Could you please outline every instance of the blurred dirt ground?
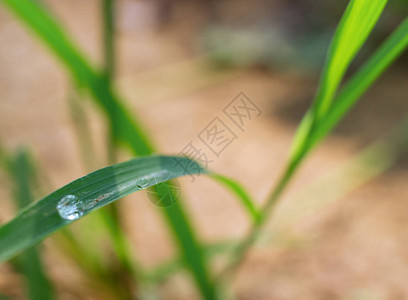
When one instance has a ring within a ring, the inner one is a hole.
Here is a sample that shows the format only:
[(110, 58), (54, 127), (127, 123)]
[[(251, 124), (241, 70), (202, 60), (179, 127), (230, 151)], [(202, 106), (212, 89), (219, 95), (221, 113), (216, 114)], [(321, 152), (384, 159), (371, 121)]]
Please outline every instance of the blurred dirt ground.
[[(248, 122), (243, 133), (228, 123), (239, 137), (218, 157), (205, 150), (212, 161), (210, 168), (241, 181), (259, 204), (263, 202), (284, 164), (295, 128), (312, 97), (317, 81), (317, 74), (305, 77), (276, 70), (268, 72), (257, 69), (215, 69), (206, 64), (206, 57), (197, 55), (190, 45), (188, 29), (177, 25), (156, 32), (148, 26), (155, 20), (141, 17), (135, 21), (130, 12), (146, 16), (150, 6), (137, 7), (133, 2), (125, 1), (121, 4), (118, 37), (118, 76), (117, 85), (135, 114), (140, 118), (161, 153), (177, 154), (191, 141), (206, 150), (196, 135), (215, 117), (223, 118), (223, 109), (241, 90), (262, 110), (262, 115)], [(231, 285), (238, 299), (408, 299), (408, 219), (406, 183), (408, 178), (406, 162), (400, 161), (397, 166), (350, 193), (342, 194), (312, 215), (293, 224), (293, 232), (268, 243), (261, 243), (253, 248)], [(0, 12), (0, 142), (10, 150), (22, 145), (28, 147), (39, 161), (54, 189), (86, 173), (81, 161), (76, 138), (68, 110), (69, 80), (57, 61), (1, 7)], [(383, 137), (403, 119), (408, 109), (407, 69), (393, 67), (367, 94), (337, 130), (314, 152), (300, 171), (283, 199), (287, 204), (295, 200), (298, 192), (342, 165), (366, 145)], [(229, 193), (207, 178), (200, 176), (193, 182), (188, 178), (180, 179), (192, 219), (201, 237), (208, 242), (241, 237), (249, 227), (248, 218), (240, 206)], [(137, 193), (120, 201), (125, 223), (139, 259), (147, 266), (155, 266), (174, 256), (172, 244), (156, 207), (151, 204), (144, 193)], [(95, 64), (100, 62), (99, 9), (97, 1), (76, 1), (46, 1)], [(49, 250), (54, 247), (46, 241), (46, 265), (56, 284), (61, 299), (96, 299), (90, 288), (81, 285), (82, 279), (74, 265)], [(160, 287), (160, 294), (166, 299), (191, 299), (197, 297), (183, 275), (176, 275)], [(87, 103), (99, 168), (106, 157), (103, 118), (98, 115), (93, 104)], [(18, 278), (6, 264), (0, 267), (0, 290), (22, 297)], [(2, 174), (0, 185), (1, 202), (0, 221), (5, 222), (13, 213), (9, 199), (9, 183)], [(333, 182), (333, 194), (338, 183)], [(81, 221), (74, 225), (80, 229)], [(129, 157), (125, 151), (122, 158)], [(284, 209), (277, 214), (286, 214)]]

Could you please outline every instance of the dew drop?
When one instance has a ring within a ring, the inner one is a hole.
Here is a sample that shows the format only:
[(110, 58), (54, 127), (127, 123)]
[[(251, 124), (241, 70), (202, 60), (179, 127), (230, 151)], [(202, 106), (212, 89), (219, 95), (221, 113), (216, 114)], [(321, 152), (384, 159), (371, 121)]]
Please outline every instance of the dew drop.
[(147, 178), (145, 177), (143, 177), (139, 179), (137, 183), (137, 186), (140, 188), (144, 188), (148, 186), (149, 182)]
[(82, 209), (81, 210), (81, 205), (79, 200), (76, 196), (72, 195), (67, 195), (60, 200), (57, 205), (57, 210), (60, 216), (64, 219), (71, 220), (75, 220), (81, 217), (84, 213)]

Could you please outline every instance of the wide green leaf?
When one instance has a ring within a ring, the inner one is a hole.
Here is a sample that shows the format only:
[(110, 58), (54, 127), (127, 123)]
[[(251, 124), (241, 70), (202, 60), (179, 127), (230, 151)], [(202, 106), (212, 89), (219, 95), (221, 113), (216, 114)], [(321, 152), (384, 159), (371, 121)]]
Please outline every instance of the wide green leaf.
[(129, 161), (117, 164), (95, 171), (68, 184), (22, 210), (16, 217), (0, 228), (0, 261), (6, 260), (23, 250), (33, 245), (51, 233), (69, 224), (75, 220), (89, 213), (129, 194), (186, 174), (185, 166), (189, 166), (190, 174), (206, 173), (197, 163), (184, 157), (158, 156), (136, 158)]

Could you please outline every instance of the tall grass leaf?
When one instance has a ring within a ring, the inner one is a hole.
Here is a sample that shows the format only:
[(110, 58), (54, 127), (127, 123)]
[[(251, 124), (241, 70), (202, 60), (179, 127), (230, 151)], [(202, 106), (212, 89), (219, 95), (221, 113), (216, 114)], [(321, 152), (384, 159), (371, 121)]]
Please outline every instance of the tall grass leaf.
[(307, 149), (311, 148), (327, 134), (342, 118), (355, 104), (365, 92), (375, 81), (408, 47), (408, 17), (402, 23), (358, 71), (346, 84), (340, 91), (333, 105), (327, 114), (319, 123), (313, 133), (308, 144)]
[[(322, 118), (314, 125), (313, 129), (303, 136), (303, 139), (298, 136), (295, 139), (297, 150), (296, 155), (292, 156), (280, 180), (271, 194), (268, 201), (268, 211), (272, 208), (276, 202), (281, 192), (285, 187), (303, 159), (313, 146), (317, 145), (341, 119), (363, 94), (374, 82), (392, 63), (397, 57), (401, 55), (408, 45), (408, 17), (402, 23), (380, 47), (357, 72), (352, 76), (341, 90), (332, 105)], [(298, 132), (304, 133), (308, 130), (305, 129), (310, 123), (311, 110), (309, 110), (299, 127)]]
[(103, 45), (104, 53), (104, 73), (108, 80), (112, 80), (114, 76), (115, 70), (115, 38), (114, 40), (115, 32), (115, 0), (103, 0), (102, 6), (103, 22), (103, 37), (104, 47)]
[[(39, 245), (28, 249), (18, 257), (18, 263), (24, 276), (25, 280), (28, 298), (32, 300), (36, 300), (45, 299), (43, 300), (53, 299), (53, 293), (50, 282), (45, 271), (40, 256), (41, 248)], [(33, 197), (31, 183), (31, 179), (33, 175), (33, 169), (29, 157), (26, 152), (22, 150), (18, 150), (16, 154), (9, 157), (9, 171), (14, 183), (14, 197), (16, 205), (20, 209), (28, 205), (33, 201)]]
[[(281, 195), (287, 186), (311, 146), (316, 143), (332, 128), (329, 122), (335, 120), (334, 115), (342, 116), (340, 108), (334, 108), (336, 113), (331, 113), (331, 108), (346, 106), (343, 102), (348, 98), (351, 106), (372, 83), (375, 79), (402, 51), (406, 45), (406, 26), (405, 22), (391, 37), (386, 43), (361, 70), (355, 77), (359, 80), (364, 80), (360, 88), (357, 80), (351, 80), (353, 84), (346, 87), (333, 104), (332, 103), (344, 74), (352, 60), (365, 41), (380, 15), (387, 1), (383, 0), (351, 0), (342, 18), (331, 43), (321, 77), (320, 84), (313, 103), (300, 124), (296, 133), (290, 154), (289, 161), (280, 178), (272, 189), (262, 210), (259, 223), (254, 224), (238, 249), (231, 263), (221, 274), (220, 279), (226, 279), (244, 258), (247, 251), (255, 241), (268, 217), (275, 207)], [(332, 114), (329, 119), (322, 120), (328, 114)], [(323, 127), (316, 129), (321, 123)]]
[[(136, 266), (135, 259), (136, 255), (130, 250), (130, 246), (123, 230), (122, 223), (120, 220), (119, 210), (116, 203), (114, 203), (106, 209), (102, 211), (105, 221), (108, 226), (110, 235), (113, 239), (113, 244), (116, 254), (119, 258), (120, 266), (116, 272), (121, 273), (122, 280), (126, 282), (131, 282), (140, 277), (140, 267)], [(115, 68), (115, 0), (103, 0), (101, 4), (102, 12), (103, 36), (103, 45), (104, 59), (103, 74), (107, 82), (107, 85), (111, 85), (114, 78)], [(115, 127), (109, 126), (107, 133), (107, 153), (108, 163), (112, 164), (117, 162), (117, 156), (116, 141), (117, 132), (114, 131)], [(125, 286), (131, 297), (133, 287), (128, 284), (123, 286)], [(112, 123), (118, 123), (114, 119)]]
[(362, 46), (375, 25), (388, 0), (351, 0), (338, 26), (329, 49), (326, 63), (322, 74), (321, 83), (317, 92), (316, 99), (313, 106), (315, 118), (320, 119), (328, 110), (335, 95), (337, 89), (349, 65)]
[[(112, 90), (102, 74), (93, 70), (55, 20), (40, 6), (36, 2), (27, 0), (4, 0), (0, 3), (5, 5), (22, 21), (34, 31), (62, 62), (78, 85), (87, 88), (91, 93), (96, 101), (102, 108), (108, 117), (112, 131), (117, 135), (117, 139), (129, 146), (136, 155), (145, 155), (153, 153), (154, 149), (145, 132), (133, 116), (131, 117), (121, 100)], [(194, 277), (203, 297), (210, 299), (214, 298), (215, 291), (210, 279), (203, 256), (201, 246), (193, 230), (184, 208), (180, 202), (168, 209), (163, 210), (163, 214), (183, 255), (186, 262)]]
[(296, 160), (304, 145), (315, 124), (327, 113), (332, 103), (338, 88), (349, 65), (364, 43), (372, 30), (383, 10), (388, 0), (351, 0), (348, 5), (342, 17), (334, 35), (327, 54), (326, 61), (321, 76), (319, 85), (313, 102), (312, 107), (306, 115), (304, 120), (296, 133), (291, 151), (291, 159)]
[[(108, 84), (112, 84), (111, 83), (114, 77), (115, 69), (115, 0), (103, 0), (101, 4), (102, 8), (103, 24), (103, 45), (104, 59), (103, 74)], [(115, 145), (117, 141), (116, 138), (116, 132), (113, 131), (114, 128), (108, 128), (107, 140), (108, 158), (108, 162), (111, 164), (115, 163), (117, 159), (117, 153)]]

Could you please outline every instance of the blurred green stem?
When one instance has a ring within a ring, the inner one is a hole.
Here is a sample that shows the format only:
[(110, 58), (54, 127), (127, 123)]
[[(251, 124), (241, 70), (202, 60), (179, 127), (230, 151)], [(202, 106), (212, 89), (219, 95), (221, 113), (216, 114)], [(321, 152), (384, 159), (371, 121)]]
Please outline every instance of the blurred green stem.
[[(119, 258), (120, 268), (119, 272), (121, 278), (124, 282), (124, 286), (130, 293), (134, 293), (132, 282), (140, 276), (138, 269), (135, 265), (130, 252), (128, 241), (124, 233), (121, 222), (117, 203), (114, 203), (103, 210), (104, 219), (110, 232), (115, 250), (116, 254)], [(104, 66), (103, 74), (107, 85), (112, 85), (115, 73), (115, 0), (102, 0), (103, 22)], [(116, 137), (115, 127), (108, 126), (107, 133), (107, 149), (108, 163), (113, 164), (117, 162)]]
[(96, 153), (92, 138), (91, 130), (90, 129), (86, 111), (83, 102), (79, 100), (81, 97), (80, 92), (78, 88), (72, 87), (70, 90), (68, 97), (69, 108), (73, 124), (78, 142), (82, 162), (88, 172), (89, 171), (94, 170), (96, 167), (97, 158), (95, 156)]
[[(18, 257), (17, 262), (25, 278), (26, 290), (28, 299), (35, 300), (40, 300), (55, 299), (52, 285), (46, 273), (45, 268), (42, 262), (41, 253), (41, 245), (37, 245), (26, 250)], [(28, 154), (25, 150), (19, 149), (15, 155), (10, 155), (8, 159), (8, 170), (14, 183), (14, 198), (17, 208), (20, 209), (25, 207), (34, 201), (32, 190), (32, 180), (35, 176), (35, 171)]]
[(111, 81), (113, 79), (115, 68), (115, 64), (114, 57), (115, 53), (114, 48), (114, 25), (115, 17), (114, 19), (115, 11), (115, 6), (114, 0), (103, 0), (103, 28), (104, 50), (104, 72), (107, 79)]
[[(103, 29), (104, 69), (103, 74), (108, 84), (112, 84), (114, 78), (115, 72), (115, 0), (103, 0)], [(113, 165), (117, 160), (115, 133), (113, 129), (109, 127), (108, 129), (107, 138), (108, 162)]]

